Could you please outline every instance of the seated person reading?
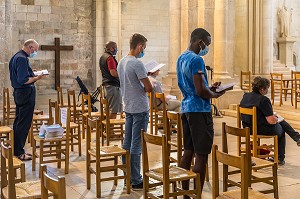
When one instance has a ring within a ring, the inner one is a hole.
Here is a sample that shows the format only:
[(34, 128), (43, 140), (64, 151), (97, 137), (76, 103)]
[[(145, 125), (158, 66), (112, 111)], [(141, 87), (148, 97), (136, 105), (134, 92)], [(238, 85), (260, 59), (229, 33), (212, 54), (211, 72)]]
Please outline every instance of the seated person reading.
[[(158, 76), (160, 70), (159, 69), (154, 72), (148, 72), (148, 76), (153, 88), (153, 91), (151, 92), (162, 93), (162, 83), (155, 78)], [(167, 97), (166, 98), (166, 107), (168, 111), (171, 111), (180, 112), (181, 103), (180, 101), (175, 99), (171, 99)], [(157, 102), (159, 110), (160, 109), (162, 109), (162, 104), (159, 100), (159, 102)]]
[[(255, 106), (257, 109), (257, 133), (260, 135), (278, 135), (278, 155), (279, 165), (284, 165), (285, 163), (284, 158), (285, 160), (285, 147), (286, 143), (285, 132), (296, 142), (299, 147), (300, 145), (300, 134), (293, 129), (285, 120), (278, 122), (278, 117), (274, 114), (270, 99), (265, 96), (268, 92), (270, 85), (270, 81), (265, 78), (259, 77), (255, 77), (252, 83), (252, 92), (245, 93), (240, 103), (240, 107), (249, 108)], [(242, 123), (244, 127), (252, 127), (252, 121), (250, 116), (242, 115)]]

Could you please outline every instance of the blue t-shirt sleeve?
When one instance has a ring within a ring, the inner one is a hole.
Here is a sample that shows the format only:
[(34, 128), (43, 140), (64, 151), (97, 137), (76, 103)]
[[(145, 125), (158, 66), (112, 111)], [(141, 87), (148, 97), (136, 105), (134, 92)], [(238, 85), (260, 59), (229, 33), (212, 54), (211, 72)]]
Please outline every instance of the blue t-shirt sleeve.
[(141, 61), (139, 61), (136, 63), (135, 70), (136, 74), (139, 80), (143, 79), (147, 77), (147, 73), (146, 69)]
[(16, 61), (16, 63), (17, 69), (16, 67), (17, 75), (17, 82), (21, 85), (25, 84), (29, 79), (30, 75), (28, 69), (29, 65), (28, 67), (28, 62), (26, 58), (22, 57), (18, 57)]
[(205, 66), (204, 62), (202, 58), (198, 56), (199, 57), (195, 57), (192, 61), (191, 65), (192, 71), (192, 75), (198, 74), (199, 71), (202, 71), (202, 73), (205, 73)]

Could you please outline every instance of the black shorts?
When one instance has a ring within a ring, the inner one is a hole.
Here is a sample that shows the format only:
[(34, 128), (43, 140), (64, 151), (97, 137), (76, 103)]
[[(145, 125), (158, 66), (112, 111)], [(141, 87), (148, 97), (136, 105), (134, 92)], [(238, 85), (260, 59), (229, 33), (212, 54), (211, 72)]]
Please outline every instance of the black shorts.
[(193, 150), (195, 153), (203, 155), (210, 154), (213, 142), (214, 133), (213, 124), (212, 113), (210, 112), (195, 112), (191, 113), (183, 113), (182, 116), (182, 122), (184, 138), (184, 149), (187, 150)]

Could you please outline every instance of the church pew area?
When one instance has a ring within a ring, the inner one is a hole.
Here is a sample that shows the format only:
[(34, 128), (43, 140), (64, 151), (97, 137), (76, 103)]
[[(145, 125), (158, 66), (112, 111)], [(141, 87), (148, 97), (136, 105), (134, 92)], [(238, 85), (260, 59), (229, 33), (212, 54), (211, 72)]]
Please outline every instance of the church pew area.
[[(63, 175), (66, 179), (66, 184), (67, 198), (79, 199), (80, 198), (87, 198), (91, 199), (96, 198), (95, 182), (95, 178), (92, 178), (92, 185), (90, 190), (86, 190), (86, 178), (85, 169), (86, 165), (85, 158), (86, 160), (85, 150), (86, 143), (84, 139), (82, 142), (82, 149), (83, 153), (81, 157), (78, 155), (77, 151), (73, 152), (70, 152), (70, 161), (69, 174), (65, 175), (64, 172), (64, 166), (58, 170), (56, 164), (52, 163), (47, 164), (48, 173), (53, 176)], [(281, 199), (294, 198), (298, 198), (298, 191), (300, 188), (300, 172), (298, 172), (298, 168), (300, 168), (300, 149), (292, 139), (287, 136), (286, 159), (286, 163), (284, 166), (280, 166), (278, 170), (279, 192), (279, 196)], [(118, 180), (118, 184), (116, 187), (112, 181), (102, 183), (102, 198), (108, 198), (137, 199), (143, 197), (143, 191), (132, 191), (130, 195), (126, 194), (126, 189), (124, 189), (124, 184), (123, 180)], [(231, 105), (231, 110), (223, 110), (224, 118), (214, 118), (214, 122), (215, 136), (214, 143), (221, 147), (221, 125), (224, 121), (229, 125), (236, 126), (236, 117), (235, 106)], [(299, 120), (300, 112), (287, 103), (280, 107), (275, 104), (274, 109), (294, 126), (298, 129), (300, 129), (300, 123), (296, 120)], [(45, 114), (47, 114), (48, 105), (47, 105), (49, 97), (54, 100), (56, 100), (56, 94), (51, 94), (49, 95), (38, 95), (37, 97), (36, 108), (43, 110)], [(210, 182), (205, 182), (202, 197), (204, 199), (212, 199), (211, 172), (211, 156), (209, 156), (209, 166)], [(153, 146), (152, 151), (149, 157), (150, 162), (149, 163), (153, 165), (161, 166), (161, 153), (160, 149)], [(26, 161), (26, 180), (29, 181), (38, 179), (38, 171), (31, 171), (31, 161)], [(234, 150), (236, 144), (236, 140), (229, 136), (229, 145), (232, 145)], [(251, 187), (256, 190), (262, 189), (266, 185), (260, 184), (256, 184)], [(30, 144), (26, 143), (25, 151), (31, 152)], [(259, 173), (263, 176), (265, 172), (270, 172), (268, 169)], [(119, 144), (119, 142), (112, 141), (112, 144)], [(105, 176), (109, 174), (101, 174)]]

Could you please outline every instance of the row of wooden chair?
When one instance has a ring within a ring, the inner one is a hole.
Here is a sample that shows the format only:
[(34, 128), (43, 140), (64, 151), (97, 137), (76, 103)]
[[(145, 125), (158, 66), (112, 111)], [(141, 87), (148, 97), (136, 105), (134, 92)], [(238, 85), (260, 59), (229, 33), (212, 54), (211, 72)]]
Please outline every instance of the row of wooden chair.
[(53, 196), (58, 199), (66, 199), (66, 189), (65, 178), (60, 176), (56, 179), (48, 175), (46, 165), (41, 165), (42, 176), (40, 181), (36, 181), (26, 182), (25, 181), (17, 182), (15, 179), (16, 174), (15, 171), (13, 159), (13, 150), (9, 140), (1, 143), (1, 198), (7, 199), (38, 198), (46, 199), (47, 198)]

